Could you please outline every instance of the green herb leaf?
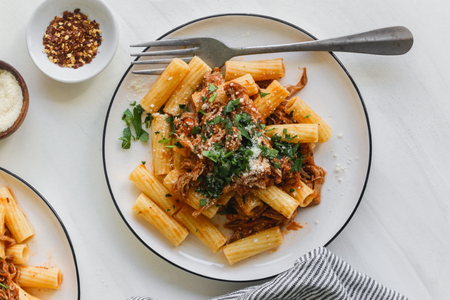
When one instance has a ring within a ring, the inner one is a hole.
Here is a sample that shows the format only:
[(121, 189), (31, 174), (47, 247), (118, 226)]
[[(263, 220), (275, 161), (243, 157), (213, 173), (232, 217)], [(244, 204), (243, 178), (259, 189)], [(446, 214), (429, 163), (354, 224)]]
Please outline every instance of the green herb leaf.
[(124, 149), (130, 149), (131, 143), (131, 137), (132, 137), (130, 128), (129, 127), (125, 127), (123, 131), (123, 136), (118, 140), (122, 140), (121, 148)]
[(209, 199), (200, 199), (199, 202), (200, 207), (202, 207), (206, 205), (208, 200)]
[(195, 134), (199, 134), (201, 132), (199, 127), (198, 126), (194, 126), (190, 132), (190, 134), (194, 135)]
[(270, 94), (270, 93), (259, 92), (260, 97), (262, 98)]
[(202, 111), (204, 110), (199, 110), (198, 112), (204, 115), (206, 115), (206, 112)]
[(309, 114), (304, 117), (304, 118), (308, 118), (312, 115)]
[(209, 98), (209, 102), (212, 102), (210, 103), (214, 102), (215, 98), (217, 97), (217, 93), (216, 93), (212, 94), (213, 95)]
[(208, 158), (214, 162), (218, 162), (219, 156), (215, 151), (204, 151), (203, 150), (202, 155)]
[(149, 113), (147, 113), (147, 115), (144, 121), (144, 122), (146, 126), (146, 128), (149, 128), (150, 127), (152, 122), (154, 119), (154, 117)]
[(278, 162), (274, 161), (274, 167), (275, 169), (279, 169), (281, 166)]
[(169, 193), (170, 194), (166, 194), (165, 196), (166, 198), (171, 197), (173, 196)]
[(167, 139), (162, 139), (158, 141), (158, 143), (165, 144), (171, 141), (171, 138), (165, 138)]
[(289, 114), (289, 115), (292, 119), (293, 117), (294, 110), (291, 110)]
[(136, 105), (136, 101), (132, 101), (134, 102), (130, 103), (130, 106), (135, 106)]
[(178, 148), (184, 148), (184, 146), (178, 141), (175, 143), (173, 144)]
[(179, 104), (179, 108), (182, 109), (187, 112), (190, 112), (189, 107), (185, 104)]
[(295, 189), (291, 188), (289, 191), (289, 193), (291, 193), (295, 192)]
[(211, 83), (209, 83), (208, 89), (208, 93), (210, 94), (216, 90), (218, 89), (218, 87)]
[(141, 161), (141, 164), (144, 165), (146, 164), (146, 161)]
[(8, 286), (7, 286), (2, 283), (0, 283), (0, 286), (6, 289), (7, 291), (9, 289)]
[(171, 145), (167, 145), (164, 147), (172, 149), (176, 146)]

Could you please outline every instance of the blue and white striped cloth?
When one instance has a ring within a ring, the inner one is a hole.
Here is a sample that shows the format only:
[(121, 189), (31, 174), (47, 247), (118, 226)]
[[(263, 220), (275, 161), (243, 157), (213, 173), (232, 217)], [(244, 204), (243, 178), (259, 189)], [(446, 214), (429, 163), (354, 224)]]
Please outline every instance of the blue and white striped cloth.
[[(407, 300), (408, 298), (382, 285), (371, 278), (355, 270), (348, 264), (326, 249), (327, 248), (320, 247), (305, 255), (298, 259), (293, 268), (279, 275), (272, 280), (261, 285), (251, 286), (241, 290), (210, 299), (213, 300), (305, 300), (337, 299), (342, 300)], [(154, 299), (146, 297), (134, 297), (128, 300), (154, 300)]]

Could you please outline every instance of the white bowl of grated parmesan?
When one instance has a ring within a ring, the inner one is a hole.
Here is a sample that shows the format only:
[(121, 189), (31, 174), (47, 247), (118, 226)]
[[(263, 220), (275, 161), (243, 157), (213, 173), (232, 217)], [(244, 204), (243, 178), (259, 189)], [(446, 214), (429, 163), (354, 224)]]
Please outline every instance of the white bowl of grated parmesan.
[(0, 140), (9, 136), (15, 132), (22, 124), (27, 114), (29, 103), (29, 96), (27, 86), (24, 80), (18, 71), (10, 65), (5, 62), (0, 60)]

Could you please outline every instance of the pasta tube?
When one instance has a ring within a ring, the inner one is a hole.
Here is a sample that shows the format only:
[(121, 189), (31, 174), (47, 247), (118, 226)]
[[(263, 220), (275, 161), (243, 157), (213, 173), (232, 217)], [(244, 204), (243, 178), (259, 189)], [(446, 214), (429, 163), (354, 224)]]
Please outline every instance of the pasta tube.
[(28, 262), (30, 254), (28, 245), (26, 244), (16, 244), (12, 246), (11, 246), (6, 249), (6, 256), (11, 259), (11, 261), (15, 264), (25, 264)]
[(285, 76), (285, 69), (282, 58), (277, 59), (273, 59), (260, 61), (228, 61), (225, 63), (226, 69), (225, 76), (225, 80), (231, 80), (242, 76), (246, 74), (250, 74), (255, 81), (262, 81), (264, 80), (277, 79)]
[(175, 219), (188, 228), (188, 230), (198, 238), (215, 253), (217, 253), (227, 241), (227, 237), (220, 232), (205, 216), (201, 215), (197, 217), (193, 217), (194, 209), (187, 205), (184, 205), (174, 216)]
[(181, 166), (185, 158), (185, 157), (180, 154), (179, 153), (174, 151), (173, 154), (173, 166), (174, 170), (181, 170)]
[(264, 205), (264, 204), (260, 199), (250, 192), (249, 192), (242, 196), (240, 195), (235, 195), (235, 198), (238, 204), (244, 213), (246, 215), (251, 216), (253, 215), (261, 209)]
[(172, 170), (171, 172), (167, 174), (167, 175), (164, 179), (163, 183), (171, 192), (175, 190), (174, 189), (175, 185), (178, 180), (178, 179), (181, 174), (182, 173), (178, 170)]
[(276, 135), (280, 136), (282, 141), (293, 143), (313, 143), (318, 141), (318, 124), (283, 124), (281, 125), (270, 125), (265, 128), (265, 134), (270, 137)]
[(211, 72), (211, 68), (202, 60), (199, 57), (195, 56), (189, 64), (189, 71), (175, 90), (168, 100), (163, 110), (167, 113), (175, 116), (183, 112), (179, 105), (183, 105), (187, 106), (190, 100), (192, 95), (200, 84), (202, 83), (204, 74)]
[(309, 205), (313, 200), (315, 196), (314, 191), (303, 182), (301, 180), (298, 185), (287, 185), (283, 187), (283, 190), (287, 192), (288, 193), (299, 202), (299, 206), (301, 207), (305, 207)]
[(20, 286), (13, 282), (13, 285), (14, 283), (16, 289), (18, 289), (19, 293), (19, 299), (22, 300), (42, 300), (38, 298), (31, 295), (27, 292), (23, 290)]
[(45, 288), (58, 289), (62, 282), (63, 277), (60, 269), (56, 268), (38, 267), (25, 266), (21, 266), (17, 268), (20, 270), (20, 274), (18, 282), (21, 287), (28, 287)]
[(252, 193), (270, 206), (275, 210), (282, 214), (289, 219), (297, 208), (299, 204), (295, 199), (285, 192), (277, 187), (273, 185), (265, 189), (251, 190)]
[[(229, 192), (229, 193), (222, 195), (219, 200), (217, 204), (210, 207), (201, 213), (209, 218), (212, 218), (217, 212), (220, 207), (227, 204), (229, 200), (233, 197), (234, 193), (235, 192)], [(203, 195), (195, 191), (195, 188), (191, 188), (188, 192), (188, 196), (185, 200), (186, 203), (196, 210), (200, 209), (201, 207), (201, 200), (206, 198)]]
[(279, 246), (284, 243), (284, 238), (279, 227), (277, 226), (249, 236), (227, 245), (223, 247), (223, 251), (230, 265), (250, 257)]
[(170, 116), (157, 113), (153, 115), (154, 118), (151, 129), (152, 129), (151, 139), (152, 145), (152, 160), (154, 172), (152, 172), (156, 175), (164, 175), (170, 172), (172, 169), (171, 161), (173, 152), (172, 149), (165, 147), (171, 144), (170, 131), (171, 133), (170, 124), (165, 120)]
[(145, 166), (141, 164), (142, 165), (137, 166), (130, 175), (129, 178), (141, 191), (154, 201), (155, 201), (160, 208), (167, 212), (167, 214), (172, 215), (179, 209), (182, 205), (178, 199), (177, 195), (171, 194), (169, 190), (157, 179), (155, 175), (148, 171)]
[(331, 137), (332, 131), (330, 127), (324, 122), (322, 118), (318, 115), (305, 103), (297, 96), (290, 99), (286, 105), (285, 112), (293, 117), (297, 122), (301, 123), (318, 124), (318, 135), (319, 133), (318, 142), (323, 143), (327, 141)]
[(149, 113), (156, 113), (169, 98), (173, 93), (179, 84), (187, 74), (189, 70), (189, 66), (183, 61), (175, 57), (168, 66), (161, 76), (160, 76), (155, 84), (146, 95), (140, 102), (141, 106)]
[(188, 230), (177, 222), (176, 222), (174, 218), (168, 215), (151, 200), (142, 193), (137, 199), (133, 205), (132, 208), (133, 211), (142, 217), (151, 224), (159, 231), (165, 236), (176, 246), (180, 245), (182, 241), (186, 238), (189, 233)]
[(284, 99), (290, 95), (289, 91), (277, 81), (275, 79), (267, 88), (264, 92), (264, 96), (261, 98), (261, 94), (254, 100), (254, 104), (258, 110), (261, 114), (261, 116), (265, 119), (271, 114), (272, 114)]
[(34, 230), (25, 216), (22, 210), (17, 203), (8, 187), (2, 187), (0, 190), (0, 202), (6, 209), (6, 216), (5, 214), (6, 225), (16, 241), (20, 243), (34, 235)]
[[(4, 235), (3, 234), (5, 231), (5, 223), (6, 209), (1, 203), (0, 205), (0, 235)], [(5, 257), (5, 245), (4, 241), (0, 241), (0, 259), (4, 259)]]

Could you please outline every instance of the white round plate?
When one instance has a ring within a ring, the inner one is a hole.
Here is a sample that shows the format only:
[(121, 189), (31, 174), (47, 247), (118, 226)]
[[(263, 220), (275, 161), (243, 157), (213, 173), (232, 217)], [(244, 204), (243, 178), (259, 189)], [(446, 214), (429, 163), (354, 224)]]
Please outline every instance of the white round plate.
[(45, 198), (29, 184), (21, 178), (7, 170), (0, 167), (0, 187), (8, 186), (11, 190), (15, 198), (25, 214), (35, 231), (35, 235), (26, 241), (30, 249), (30, 259), (26, 265), (31, 266), (35, 266), (56, 267), (61, 269), (63, 276), (63, 280), (61, 286), (58, 290), (29, 288), (23, 288), (32, 295), (41, 299), (52, 300), (80, 300), (80, 284), (77, 264), (75, 255), (69, 235), (60, 218)]
[[(281, 81), (283, 85), (296, 83), (299, 78), (299, 67), (307, 67), (309, 82), (298, 95), (316, 111), (332, 127), (333, 135), (329, 141), (315, 147), (315, 159), (317, 164), (324, 167), (328, 173), (322, 191), (322, 204), (299, 210), (295, 220), (303, 224), (304, 228), (285, 235), (285, 243), (272, 253), (267, 252), (230, 266), (222, 252), (214, 254), (191, 234), (179, 247), (175, 247), (142, 218), (134, 214), (131, 208), (140, 191), (128, 180), (128, 176), (135, 167), (143, 161), (151, 162), (150, 143), (132, 142), (131, 149), (122, 151), (119, 138), (125, 125), (121, 119), (123, 113), (133, 101), (139, 102), (155, 81), (158, 76), (133, 75), (129, 68), (118, 85), (111, 102), (105, 122), (103, 146), (103, 154), (105, 173), (114, 203), (127, 225), (143, 244), (160, 256), (178, 267), (198, 275), (214, 279), (230, 281), (249, 281), (267, 278), (278, 274), (292, 267), (296, 259), (317, 247), (329, 244), (345, 226), (355, 211), (362, 197), (368, 177), (371, 157), (371, 144), (369, 124), (362, 99), (353, 81), (342, 65), (332, 53), (321, 53), (305, 52), (269, 54), (240, 57), (235, 59), (251, 60), (283, 57), (286, 69), (286, 75)], [(200, 19), (181, 26), (165, 34), (162, 38), (210, 36), (218, 38), (230, 46), (244, 46), (288, 43), (313, 40), (312, 36), (303, 30), (289, 23), (268, 17), (252, 15), (220, 15)], [(137, 93), (129, 86), (136, 81), (142, 81), (145, 87), (141, 93)], [(136, 66), (132, 69), (145, 69), (147, 66)], [(337, 174), (335, 170), (338, 164), (341, 169)]]
[[(84, 81), (93, 77), (105, 69), (113, 58), (117, 49), (119, 38), (119, 32), (118, 25), (110, 8), (101, 0), (48, 0), (41, 3), (36, 9), (29, 20), (27, 28), (27, 45), (29, 53), (33, 61), (40, 70), (48, 76), (55, 80), (67, 83), (76, 83)], [(54, 18), (56, 16), (62, 17), (63, 12), (67, 10), (73, 12), (78, 7), (82, 13), (87, 14), (89, 19), (97, 21), (102, 31), (102, 43), (99, 47), (97, 56), (88, 64), (76, 69), (63, 67), (60, 67), (56, 64), (52, 63), (44, 52), (43, 37), (47, 27)]]

